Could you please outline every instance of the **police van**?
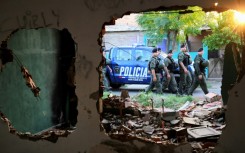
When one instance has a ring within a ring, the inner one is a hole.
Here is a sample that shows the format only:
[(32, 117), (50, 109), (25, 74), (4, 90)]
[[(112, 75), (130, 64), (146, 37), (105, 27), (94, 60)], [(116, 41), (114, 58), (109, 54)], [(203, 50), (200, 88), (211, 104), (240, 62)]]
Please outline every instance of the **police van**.
[(109, 79), (110, 83), (110, 87), (117, 88), (124, 84), (149, 84), (151, 78), (149, 73), (148, 72), (148, 63), (152, 55), (152, 47), (138, 46), (134, 47), (112, 47), (107, 53), (107, 59), (111, 61), (109, 65), (112, 70), (112, 71), (107, 70), (107, 75)]
[[(111, 88), (118, 88), (122, 85), (127, 84), (149, 84), (151, 79), (150, 73), (148, 73), (148, 63), (152, 55), (152, 51), (153, 47), (140, 46), (132, 47), (123, 47), (119, 46), (121, 47), (112, 47), (109, 51), (108, 49), (106, 53), (106, 57), (110, 62), (109, 67), (110, 67), (112, 71), (111, 71), (107, 69), (107, 76), (109, 80)], [(176, 81), (179, 82), (179, 68), (178, 68), (174, 71), (175, 75)], [(166, 58), (167, 54), (163, 52), (161, 54), (162, 58)], [(189, 66), (188, 69), (192, 72), (193, 72), (191, 68)]]

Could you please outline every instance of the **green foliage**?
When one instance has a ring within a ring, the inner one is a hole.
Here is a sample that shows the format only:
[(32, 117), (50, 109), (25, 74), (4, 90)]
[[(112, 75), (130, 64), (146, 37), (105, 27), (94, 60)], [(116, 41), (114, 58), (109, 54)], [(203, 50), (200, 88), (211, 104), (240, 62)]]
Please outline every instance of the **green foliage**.
[(104, 99), (108, 98), (108, 97), (111, 92), (105, 91), (103, 93), (102, 99)]
[(164, 101), (164, 105), (166, 108), (177, 109), (181, 107), (182, 105), (188, 101), (193, 101), (193, 97), (192, 96), (188, 96), (178, 97), (175, 95), (169, 95), (171, 96), (167, 96)]
[(150, 38), (155, 40), (153, 45), (157, 45), (160, 41), (161, 42), (164, 37), (168, 39), (168, 42), (172, 42), (172, 44), (168, 43), (167, 49), (171, 48), (172, 49), (174, 48), (175, 40), (181, 43), (185, 42), (186, 36), (190, 35), (194, 36), (200, 34), (201, 34), (201, 28), (205, 27), (209, 27), (212, 33), (204, 37), (203, 43), (209, 47), (209, 50), (219, 49), (227, 45), (228, 43), (233, 42), (240, 44), (240, 37), (236, 32), (237, 24), (234, 18), (235, 10), (229, 10), (221, 13), (213, 12), (209, 12), (205, 13), (201, 7), (195, 6), (187, 9), (193, 11), (193, 13), (181, 14), (177, 12), (184, 10), (148, 12), (142, 14), (138, 16), (137, 21), (140, 26), (144, 29), (146, 35)]
[(153, 99), (155, 109), (156, 108), (161, 108), (162, 106), (162, 100), (164, 100), (164, 106), (168, 108), (174, 109), (178, 109), (179, 108), (185, 103), (188, 101), (192, 101), (194, 100), (192, 96), (186, 96), (178, 97), (175, 95), (170, 95), (168, 96), (160, 94), (156, 94), (151, 92), (147, 94), (144, 92), (142, 92), (137, 95), (131, 98), (133, 99), (133, 100), (138, 102), (144, 106), (151, 106), (151, 99)]
[(205, 43), (209, 48), (209, 50), (212, 50), (219, 49), (225, 46), (229, 43), (232, 42), (240, 44), (240, 38), (238, 34), (236, 32), (237, 24), (234, 18), (235, 11), (231, 10), (229, 10), (222, 13), (220, 13), (212, 12), (207, 15), (207, 19), (209, 19), (208, 25), (212, 30), (212, 34), (209, 35), (204, 38), (203, 43)]
[(131, 98), (133, 99), (131, 100), (139, 102), (141, 105), (146, 106), (150, 106), (151, 104), (151, 100), (149, 100), (155, 96), (157, 95), (155, 94), (151, 92), (150, 91), (147, 95), (145, 92), (141, 92), (139, 93)]
[(194, 35), (200, 34), (201, 31), (200, 30), (205, 23), (205, 11), (204, 13), (200, 7), (190, 7), (187, 9), (194, 11), (193, 13), (186, 14), (181, 16), (180, 20), (183, 22), (183, 27), (181, 27), (181, 31), (182, 30), (184, 31), (183, 35), (192, 35), (196, 36)]
[[(145, 33), (149, 38), (157, 40), (155, 45), (157, 45), (164, 37), (169, 36), (171, 37), (167, 38), (171, 40), (168, 40), (174, 43), (171, 45), (174, 45), (176, 40), (181, 41), (179, 42), (184, 42), (185, 40), (186, 35), (195, 35), (200, 34), (200, 27), (204, 24), (204, 20), (205, 14), (202, 10), (201, 8), (196, 6), (197, 7), (189, 7), (188, 10), (196, 11), (194, 13), (188, 14), (179, 14), (178, 11), (165, 11), (151, 12), (143, 13), (142, 15), (138, 16), (137, 21), (140, 26), (144, 29)], [(170, 47), (174, 49), (174, 46)]]

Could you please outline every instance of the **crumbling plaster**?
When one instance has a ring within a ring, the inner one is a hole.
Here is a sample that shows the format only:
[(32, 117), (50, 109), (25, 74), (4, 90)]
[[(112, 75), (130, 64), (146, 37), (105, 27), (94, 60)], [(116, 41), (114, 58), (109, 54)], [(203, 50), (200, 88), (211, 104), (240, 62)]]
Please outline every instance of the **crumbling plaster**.
[[(171, 1), (167, 0), (72, 0), (68, 1), (50, 0), (32, 0), (34, 1), (24, 0), (20, 1), (12, 0), (5, 1), (1, 0), (0, 11), (0, 41), (4, 40), (14, 30), (20, 28), (33, 28), (44, 27), (60, 29), (67, 28), (71, 33), (75, 42), (78, 44), (78, 52), (76, 66), (77, 73), (76, 77), (77, 87), (76, 92), (79, 99), (78, 104), (78, 121), (76, 131), (66, 138), (60, 137), (57, 143), (53, 143), (46, 141), (39, 141), (35, 142), (21, 139), (13, 134), (8, 133), (7, 125), (1, 120), (0, 123), (0, 153), (15, 153), (19, 152), (32, 153), (53, 153), (57, 152), (62, 153), (108, 152), (124, 152), (122, 153), (135, 152), (191, 152), (191, 147), (187, 143), (176, 147), (172, 146), (168, 147), (135, 141), (129, 142), (121, 142), (108, 138), (104, 133), (100, 131), (99, 124), (99, 116), (96, 109), (96, 98), (90, 98), (90, 95), (98, 91), (99, 87), (98, 73), (96, 69), (101, 59), (100, 48), (97, 42), (101, 28), (104, 22), (109, 22), (113, 17), (118, 18), (126, 12), (137, 12), (156, 8), (160, 6), (191, 5), (198, 5), (205, 8), (213, 7), (214, 0), (196, 1), (198, 0), (175, 0)], [(239, 152), (239, 150), (245, 150), (244, 129), (245, 124), (242, 118), (245, 107), (243, 95), (242, 91), (245, 84), (244, 79), (230, 91), (231, 95), (229, 101), (227, 116), (227, 125), (221, 138), (218, 146), (216, 150), (219, 152)], [(218, 0), (220, 7), (239, 9), (238, 7), (245, 7), (245, 2), (240, 0), (240, 5), (238, 0)], [(12, 94), (19, 94), (14, 92)]]

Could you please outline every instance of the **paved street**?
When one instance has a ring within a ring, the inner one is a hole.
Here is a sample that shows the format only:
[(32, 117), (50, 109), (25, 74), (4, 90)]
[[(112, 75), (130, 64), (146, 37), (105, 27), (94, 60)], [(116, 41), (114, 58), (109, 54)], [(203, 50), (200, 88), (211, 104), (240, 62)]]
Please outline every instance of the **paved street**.
[[(144, 90), (148, 85), (129, 84), (128, 84), (126, 85), (125, 85), (116, 90), (114, 88), (112, 91), (113, 94), (116, 95), (120, 95), (122, 89), (127, 89), (129, 92), (129, 94), (131, 97), (137, 94), (141, 91), (145, 91)], [(209, 92), (215, 93), (221, 95), (221, 79), (208, 79), (207, 82), (207, 84)], [(196, 97), (200, 97), (204, 95), (203, 91), (201, 90), (200, 86), (193, 92), (193, 96)], [(165, 92), (163, 93), (165, 94), (172, 94), (167, 91)]]

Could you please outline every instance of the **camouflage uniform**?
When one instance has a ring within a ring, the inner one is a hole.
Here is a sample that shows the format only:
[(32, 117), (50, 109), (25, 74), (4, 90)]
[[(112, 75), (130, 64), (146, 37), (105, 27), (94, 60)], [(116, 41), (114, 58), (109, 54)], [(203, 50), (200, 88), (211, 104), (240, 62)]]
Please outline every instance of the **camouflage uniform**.
[(163, 87), (164, 89), (167, 88), (173, 93), (176, 93), (177, 91), (177, 83), (175, 79), (174, 73), (173, 72), (177, 67), (177, 63), (175, 63), (174, 59), (171, 57), (167, 56), (164, 60), (164, 63), (167, 68), (169, 71), (170, 78), (168, 81), (167, 76), (166, 72), (164, 76)]
[(110, 89), (109, 81), (106, 75), (107, 69), (107, 67), (110, 62), (110, 60), (106, 59), (105, 58), (104, 63), (102, 66), (102, 72), (103, 82), (104, 90), (107, 91)]
[(156, 89), (156, 93), (161, 94), (162, 94), (162, 90), (161, 77), (162, 79), (161, 69), (159, 67), (160, 58), (158, 57), (152, 57), (149, 62), (149, 65), (148, 65), (150, 72), (153, 68), (155, 71), (156, 77), (157, 79), (155, 83), (153, 80), (153, 76), (151, 73), (151, 80), (150, 84), (146, 90), (146, 92), (147, 92), (151, 91), (154, 87), (155, 85)]
[(164, 76), (166, 72), (164, 70), (165, 65), (164, 62), (164, 57), (159, 55), (157, 58), (159, 63), (159, 66), (158, 66), (161, 76), (161, 84), (163, 90), (163, 86)]
[[(199, 84), (201, 87), (201, 88), (205, 94), (209, 93), (208, 89), (207, 88), (205, 74), (205, 68), (206, 67), (202, 66), (202, 63), (206, 60), (201, 56), (203, 55), (197, 55), (194, 60), (194, 64), (195, 72), (194, 81), (190, 89), (189, 90), (188, 94), (191, 95), (192, 95), (193, 92), (197, 87)], [(200, 75), (202, 75), (202, 79), (201, 80), (197, 77)]]
[(184, 54), (186, 53), (180, 52), (178, 55), (178, 63), (182, 62), (187, 70), (188, 70), (188, 73), (186, 74), (184, 73), (184, 69), (182, 68), (180, 64), (179, 63), (180, 71), (180, 76), (179, 87), (179, 91), (178, 91), (180, 95), (187, 94), (188, 94), (189, 89), (191, 85), (192, 81), (191, 75), (188, 69), (188, 64), (189, 66), (192, 62), (192, 61), (189, 55)]

